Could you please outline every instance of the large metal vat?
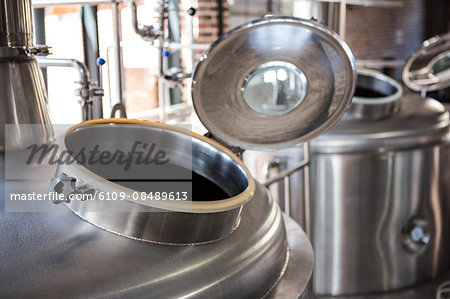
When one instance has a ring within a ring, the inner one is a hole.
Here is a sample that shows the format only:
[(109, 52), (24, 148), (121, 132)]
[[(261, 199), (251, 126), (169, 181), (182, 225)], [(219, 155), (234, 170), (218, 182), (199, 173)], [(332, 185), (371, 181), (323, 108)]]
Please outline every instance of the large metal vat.
[[(408, 287), (435, 277), (449, 269), (450, 235), (450, 194), (446, 193), (450, 168), (448, 157), (449, 115), (441, 104), (430, 98), (424, 99), (414, 94), (401, 95), (397, 92), (400, 86), (387, 77), (372, 71), (361, 71), (358, 76), (356, 96), (348, 112), (330, 131), (311, 142), (312, 157), (311, 166), (311, 235), (316, 255), (314, 289), (319, 294), (359, 294), (386, 291)], [(359, 91), (365, 98), (359, 98)]]
[[(285, 17), (260, 19), (235, 29), (218, 40), (202, 57), (193, 75), (193, 101), (200, 118), (210, 131), (211, 137), (225, 143), (226, 147), (210, 139), (177, 127), (147, 122), (112, 119), (90, 121), (71, 128), (57, 139), (59, 162), (56, 168), (38, 166), (39, 162), (32, 160), (23, 165), (24, 169), (11, 166), (28, 148), (29, 140), (6, 144), (6, 198), (2, 197), (0, 203), (7, 211), (0, 213), (0, 223), (4, 242), (0, 242), (1, 269), (0, 297), (145, 298), (295, 298), (308, 296), (308, 286), (313, 266), (312, 248), (301, 228), (282, 213), (265, 188), (254, 180), (240, 159), (232, 151), (239, 154), (246, 148), (278, 148), (309, 140), (323, 132), (340, 118), (351, 100), (355, 82), (355, 64), (351, 53), (345, 43), (331, 31), (314, 22)], [(13, 213), (10, 209), (18, 203), (8, 193), (12, 190), (24, 193), (42, 192), (54, 175), (49, 191), (63, 196), (44, 204), (46, 212)], [(171, 159), (164, 169), (159, 164), (148, 166), (134, 160), (136, 141), (141, 146), (153, 144)], [(136, 200), (134, 195), (150, 192), (189, 191), (192, 197), (188, 201), (141, 198)], [(133, 167), (124, 170), (122, 162), (94, 163), (91, 159), (97, 151), (131, 157)], [(257, 97), (268, 88), (274, 92), (260, 104)], [(106, 201), (99, 196), (119, 196), (121, 200)], [(74, 158), (76, 163), (62, 163), (63, 155)], [(286, 46), (286, 42), (294, 35), (302, 38)], [(87, 158), (77, 154), (83, 151), (92, 155)], [(92, 196), (77, 200), (77, 196)], [(303, 91), (299, 98), (296, 91)]]
[[(263, 187), (255, 182), (238, 158), (219, 144), (201, 136), (194, 136), (189, 131), (159, 124), (117, 120), (103, 121), (99, 120), (78, 126), (65, 135), (64, 142), (69, 150), (97, 145), (104, 150), (111, 146), (115, 150), (129, 151), (136, 139), (146, 143), (158, 138), (158, 148), (167, 151), (168, 156), (181, 159), (172, 163), (186, 165), (192, 162), (192, 170), (227, 192), (231, 198), (221, 198), (204, 192), (204, 182), (193, 181), (193, 197), (191, 202), (123, 200), (119, 208), (105, 201), (79, 202), (75, 200), (67, 204), (74, 214), (63, 205), (52, 204), (46, 213), (21, 213), (1, 212), (2, 240), (0, 244), (2, 259), (0, 297), (69, 297), (73, 298), (100, 297), (178, 298), (183, 297), (217, 298), (232, 297), (259, 298), (266, 295), (281, 298), (294, 298), (308, 296), (307, 288), (313, 265), (312, 249), (301, 228), (288, 218), (283, 218), (280, 210)], [(118, 177), (111, 174), (100, 177), (98, 165), (78, 164), (59, 167), (57, 179), (53, 187), (66, 195), (86, 192), (87, 186), (91, 190), (113, 192), (129, 192), (131, 198), (137, 190), (117, 182)], [(136, 170), (115, 173), (132, 181)], [(53, 174), (48, 171), (39, 171), (40, 177)], [(233, 176), (233, 180), (223, 180), (222, 175)], [(115, 165), (108, 164), (108, 170), (114, 169)], [(189, 143), (193, 151), (185, 150)], [(149, 178), (139, 173), (139, 179)], [(38, 190), (29, 187), (29, 192)], [(212, 171), (220, 167), (221, 172)], [(63, 176), (71, 178), (64, 181)]]
[[(430, 98), (423, 98), (413, 93), (403, 93), (402, 88), (397, 82), (378, 72), (369, 70), (358, 70), (356, 95), (348, 110), (337, 124), (327, 132), (310, 142), (310, 166), (303, 171), (293, 173), (282, 182), (271, 185), (270, 189), (286, 213), (291, 216), (309, 232), (315, 253), (314, 292), (319, 295), (355, 295), (380, 293), (410, 287), (439, 276), (450, 269), (450, 189), (450, 149), (449, 114), (441, 104)], [(267, 153), (251, 152), (244, 153), (244, 161), (257, 179), (264, 181), (298, 164), (305, 157), (302, 146), (289, 149)], [(414, 298), (423, 298), (424, 294), (419, 292)], [(309, 188), (305, 188), (305, 180)]]

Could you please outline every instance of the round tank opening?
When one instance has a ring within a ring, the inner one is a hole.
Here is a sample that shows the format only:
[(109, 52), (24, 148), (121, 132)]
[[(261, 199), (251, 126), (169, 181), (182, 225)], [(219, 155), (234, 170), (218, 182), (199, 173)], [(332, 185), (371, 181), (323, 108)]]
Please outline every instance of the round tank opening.
[[(150, 193), (163, 186), (166, 192), (183, 192), (192, 190), (192, 201), (217, 201), (236, 196), (245, 191), (249, 184), (249, 176), (243, 167), (226, 153), (219, 148), (199, 138), (181, 131), (168, 129), (150, 125), (122, 124), (111, 124), (82, 125), (65, 136), (65, 146), (75, 160), (84, 167), (99, 176), (110, 181), (138, 192)], [(110, 184), (113, 192), (114, 184)]]
[[(401, 89), (400, 85), (390, 78), (381, 74), (363, 73), (358, 73), (357, 78), (357, 84), (355, 93), (355, 97), (359, 98), (368, 99), (380, 99), (394, 96), (394, 95), (398, 94)], [(395, 100), (395, 98), (392, 99)]]

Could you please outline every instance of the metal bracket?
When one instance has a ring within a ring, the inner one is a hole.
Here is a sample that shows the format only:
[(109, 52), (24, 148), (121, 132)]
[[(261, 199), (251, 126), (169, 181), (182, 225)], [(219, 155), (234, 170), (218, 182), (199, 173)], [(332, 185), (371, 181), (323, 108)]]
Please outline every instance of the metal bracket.
[(219, 143), (224, 146), (230, 150), (236, 155), (240, 158), (242, 158), (242, 155), (245, 150), (246, 149), (239, 148), (241, 147), (231, 146), (229, 145), (216, 139), (210, 132), (208, 132), (204, 134), (204, 136), (213, 140)]
[[(70, 195), (75, 194), (94, 194), (95, 190), (82, 182), (78, 181), (75, 177), (71, 177), (64, 173), (60, 173), (57, 177), (51, 180), (50, 188), (50, 192), (55, 192), (59, 194), (64, 194), (64, 200), (59, 200), (57, 199), (53, 201), (54, 204), (65, 203), (71, 203)], [(82, 201), (87, 200), (83, 197), (80, 197)]]
[(52, 48), (46, 45), (35, 45), (37, 46), (28, 47), (24, 47), (23, 49), (25, 53), (28, 57), (41, 56), (47, 56), (51, 54), (49, 50)]

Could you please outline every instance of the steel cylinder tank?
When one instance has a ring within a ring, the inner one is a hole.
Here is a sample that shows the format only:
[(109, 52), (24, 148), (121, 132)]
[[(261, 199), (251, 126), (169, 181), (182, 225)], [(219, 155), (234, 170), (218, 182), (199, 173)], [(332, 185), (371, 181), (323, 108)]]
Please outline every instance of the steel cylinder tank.
[(349, 294), (379, 292), (408, 287), (435, 277), (449, 269), (450, 235), (450, 195), (447, 189), (450, 166), (448, 162), (449, 115), (441, 104), (430, 98), (422, 98), (415, 94), (402, 94), (400, 85), (391, 79), (377, 72), (365, 70), (359, 72), (356, 94), (348, 111), (340, 121), (327, 133), (311, 142), (312, 157), (311, 166), (311, 238), (314, 245), (316, 257), (315, 271), (315, 291), (320, 294)]
[[(370, 70), (358, 70), (356, 95), (351, 105), (340, 121), (327, 132), (310, 142), (311, 161), (308, 169), (293, 173), (282, 182), (271, 185), (270, 189), (286, 213), (290, 215), (310, 233), (315, 253), (314, 292), (319, 295), (355, 295), (381, 293), (413, 286), (436, 277), (450, 269), (450, 258), (450, 154), (449, 115), (443, 105), (433, 99), (405, 92), (397, 82), (378, 72)], [(297, 165), (305, 157), (302, 146), (268, 153), (250, 152), (245, 153), (244, 160), (258, 180), (264, 181)], [(304, 185), (309, 183), (309, 191)]]
[[(149, 166), (118, 170), (114, 164), (102, 165), (86, 163), (59, 165), (55, 176), (53, 168), (38, 169), (37, 165), (31, 165), (28, 170), (42, 178), (56, 176), (49, 190), (63, 194), (65, 204), (50, 204), (45, 212), (26, 212), (16, 213), (9, 210), (0, 214), (3, 241), (0, 245), (2, 259), (0, 297), (103, 297), (173, 298), (190, 297), (218, 298), (231, 297), (260, 298), (264, 296), (271, 298), (295, 298), (308, 296), (308, 283), (313, 269), (313, 255), (311, 245), (299, 226), (292, 219), (284, 218), (264, 187), (254, 181), (238, 158), (220, 144), (182, 129), (155, 123), (122, 120), (98, 120), (76, 126), (59, 139), (60, 151), (68, 150), (74, 152), (97, 145), (103, 150), (131, 152), (134, 141), (151, 142), (158, 139), (158, 148), (166, 152), (178, 174), (192, 171), (191, 182), (180, 182), (192, 195), (192, 201), (136, 200), (134, 195), (143, 193), (142, 185), (148, 187), (152, 178), (162, 179), (164, 174), (149, 172)], [(77, 201), (69, 195), (86, 194), (91, 191), (101, 194), (130, 194), (121, 201), (113, 202), (107, 200)], [(39, 188), (48, 188), (43, 184), (31, 188), (22, 184), (21, 192), (40, 192)], [(0, 201), (9, 209), (13, 204), (8, 196)], [(6, 186), (16, 184), (8, 179), (12, 174), (8, 172)], [(173, 190), (178, 185), (171, 180), (168, 187)], [(214, 188), (223, 190), (224, 194), (214, 193)], [(225, 181), (224, 176), (233, 178)]]
[[(267, 17), (237, 27), (220, 38), (202, 56), (193, 74), (192, 87), (193, 104), (200, 119), (209, 131), (209, 138), (195, 134), (188, 130), (163, 124), (122, 119), (94, 120), (72, 127), (59, 136), (54, 144), (47, 138), (36, 138), (45, 144), (56, 145), (58, 162), (44, 169), (37, 166), (40, 162), (16, 158), (30, 149), (28, 139), (17, 143), (6, 141), (5, 195), (0, 201), (7, 211), (0, 213), (0, 223), (4, 242), (0, 242), (1, 270), (0, 297), (196, 298), (307, 298), (313, 266), (313, 254), (311, 244), (302, 230), (291, 218), (285, 217), (265, 187), (255, 181), (237, 154), (247, 149), (288, 147), (314, 138), (336, 123), (349, 105), (355, 86), (355, 63), (349, 47), (333, 32), (316, 22), (288, 17)], [(24, 194), (49, 191), (58, 196), (49, 202), (38, 205), (47, 209), (43, 212), (34, 210), (18, 213), (13, 208), (24, 208), (10, 193), (10, 186)], [(135, 144), (158, 147), (171, 162), (164, 168), (146, 165), (135, 151)], [(112, 162), (92, 162), (99, 149), (120, 159)], [(184, 191), (191, 194), (190, 200), (170, 200), (170, 196), (183, 196)], [(134, 167), (124, 169), (123, 160), (126, 156)], [(27, 161), (23, 169), (12, 166), (14, 162)], [(161, 198), (147, 197), (155, 191), (160, 191)], [(64, 163), (63, 155), (74, 163)], [(300, 37), (292, 42), (292, 36)]]
[[(50, 117), (48, 112), (46, 94), (40, 70), (34, 55), (48, 54), (46, 47), (33, 47), (32, 29), (31, 0), (6, 0), (1, 2), (0, 9), (0, 89), (1, 93), (0, 106), (0, 151), (5, 151), (5, 124), (9, 125), (11, 130), (15, 130), (16, 134), (7, 138), (6, 143), (19, 145), (24, 140), (33, 138), (33, 134), (22, 129), (19, 124), (50, 124)], [(41, 127), (43, 131), (42, 138), (47, 139), (51, 138), (52, 132), (50, 125)]]

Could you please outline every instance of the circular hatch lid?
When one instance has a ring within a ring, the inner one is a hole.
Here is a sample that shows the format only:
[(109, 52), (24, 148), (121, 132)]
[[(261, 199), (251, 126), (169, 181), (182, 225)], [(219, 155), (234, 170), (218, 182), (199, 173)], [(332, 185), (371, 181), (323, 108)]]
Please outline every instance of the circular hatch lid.
[(402, 75), (404, 83), (411, 89), (415, 91), (432, 91), (442, 89), (450, 86), (450, 33), (443, 35), (434, 37), (423, 42), (422, 46), (410, 57), (403, 68)]
[(352, 98), (356, 81), (356, 70), (353, 56), (349, 48), (337, 34), (317, 22), (288, 17), (267, 17), (243, 25), (232, 30), (218, 39), (202, 56), (193, 73), (192, 96), (195, 110), (200, 120), (216, 139), (230, 146), (258, 150), (283, 148), (306, 142), (327, 130), (340, 118), (347, 108)]

